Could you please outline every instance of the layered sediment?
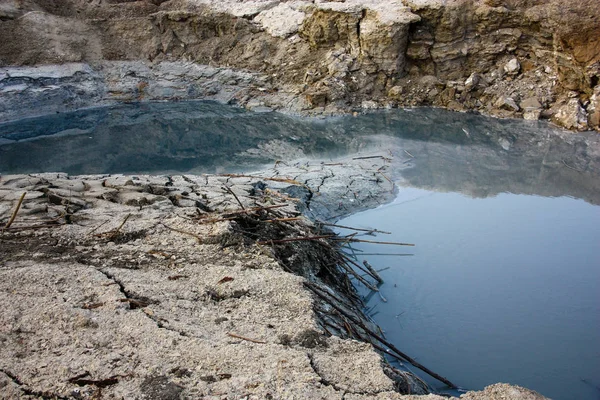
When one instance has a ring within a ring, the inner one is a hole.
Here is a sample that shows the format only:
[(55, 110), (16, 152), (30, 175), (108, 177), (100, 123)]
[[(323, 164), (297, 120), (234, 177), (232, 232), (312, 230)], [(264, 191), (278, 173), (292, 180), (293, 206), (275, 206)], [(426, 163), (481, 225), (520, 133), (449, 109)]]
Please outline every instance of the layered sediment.
[[(267, 107), (294, 112), (326, 114), (382, 107), (429, 105), (463, 111), (474, 110), (503, 117), (522, 117), (528, 119), (548, 119), (570, 130), (597, 129), (600, 115), (600, 25), (595, 17), (599, 8), (596, 1), (536, 0), (459, 0), (450, 2), (435, 0), (270, 1), (216, 2), (198, 0), (138, 1), (29, 0), (4, 2), (0, 8), (0, 66), (0, 89), (4, 96), (0, 108), (0, 119), (10, 119), (23, 114), (26, 108), (33, 112), (58, 111), (79, 106), (122, 100), (212, 98), (253, 108)], [(49, 68), (22, 68), (49, 64), (60, 65)]]

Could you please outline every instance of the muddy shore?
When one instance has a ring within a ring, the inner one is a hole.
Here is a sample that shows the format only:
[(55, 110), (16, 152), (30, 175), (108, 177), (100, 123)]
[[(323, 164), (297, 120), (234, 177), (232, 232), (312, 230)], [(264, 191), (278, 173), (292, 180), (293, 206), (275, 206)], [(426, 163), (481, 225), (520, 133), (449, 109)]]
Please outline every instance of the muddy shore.
[[(300, 210), (334, 206), (345, 213), (376, 205), (392, 195), (393, 186), (382, 177), (388, 165), (385, 156), (375, 154), (373, 158), (281, 166), (250, 176), (69, 176), (62, 174), (3, 175), (0, 181), (0, 219), (6, 227), (23, 192), (25, 197), (13, 222), (1, 232), (0, 347), (0, 385), (3, 398), (130, 398), (163, 399), (198, 398), (232, 399), (251, 398), (325, 398), (330, 399), (404, 398), (401, 393), (422, 393), (424, 388), (416, 378), (388, 366), (370, 343), (357, 341), (322, 294), (344, 300), (335, 305), (354, 317), (363, 317), (358, 307), (352, 307), (351, 292), (340, 286), (347, 276), (331, 264), (336, 251), (325, 250), (332, 244), (329, 231), (301, 215)], [(464, 394), (467, 399), (543, 398), (531, 391), (506, 385), (496, 385), (483, 391)], [(288, 242), (284, 239), (317, 236), (327, 237)], [(306, 284), (318, 287), (316, 294)]]

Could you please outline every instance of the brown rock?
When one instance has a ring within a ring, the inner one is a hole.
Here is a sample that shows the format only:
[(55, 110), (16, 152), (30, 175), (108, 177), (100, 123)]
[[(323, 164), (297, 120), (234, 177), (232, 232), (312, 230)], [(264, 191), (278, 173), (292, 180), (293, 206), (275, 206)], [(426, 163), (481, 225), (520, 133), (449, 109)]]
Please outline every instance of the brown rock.
[(551, 118), (552, 122), (564, 128), (572, 130), (583, 131), (588, 129), (588, 117), (586, 112), (581, 105), (580, 101), (576, 97), (568, 100), (565, 104), (557, 108), (557, 110)]
[(493, 105), (497, 108), (509, 111), (517, 112), (521, 109), (519, 107), (513, 98), (505, 96), (500, 96)]

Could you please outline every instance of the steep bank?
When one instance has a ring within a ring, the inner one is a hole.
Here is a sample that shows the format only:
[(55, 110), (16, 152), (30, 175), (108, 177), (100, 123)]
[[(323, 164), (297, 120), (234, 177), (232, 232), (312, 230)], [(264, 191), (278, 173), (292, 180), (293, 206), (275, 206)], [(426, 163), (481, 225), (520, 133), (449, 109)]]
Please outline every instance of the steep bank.
[[(457, 110), (475, 110), (504, 117), (545, 118), (571, 130), (597, 129), (600, 121), (600, 24), (595, 17), (599, 9), (596, 0), (585, 0), (573, 3), (566, 0), (458, 1), (421, 0), (387, 1), (350, 0), (342, 1), (275, 1), (213, 2), (197, 0), (147, 1), (13, 0), (0, 4), (0, 65), (7, 67), (0, 71), (1, 120), (23, 115), (28, 105), (33, 112), (59, 110), (103, 102), (144, 99), (213, 98), (254, 108), (264, 106), (296, 112), (327, 113), (388, 106), (435, 105)], [(77, 66), (46, 69), (15, 69), (11, 67), (80, 62)]]

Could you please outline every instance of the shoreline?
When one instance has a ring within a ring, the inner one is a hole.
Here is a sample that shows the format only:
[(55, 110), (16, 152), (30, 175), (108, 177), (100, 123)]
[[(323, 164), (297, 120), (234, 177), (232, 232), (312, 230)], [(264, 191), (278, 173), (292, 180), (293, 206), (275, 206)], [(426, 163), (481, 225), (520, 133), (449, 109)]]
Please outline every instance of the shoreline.
[[(305, 282), (314, 282), (323, 293), (341, 294), (334, 284), (340, 278), (324, 278), (318, 274), (332, 254), (316, 250), (322, 239), (294, 242), (279, 249), (254, 243), (280, 224), (296, 235), (315, 235), (315, 224), (299, 215), (295, 203), (286, 192), (291, 186), (303, 188), (309, 181), (298, 175), (295, 183), (293, 167), (283, 167), (269, 177), (264, 171), (257, 179), (244, 176), (91, 176), (69, 177), (63, 174), (36, 174), (2, 177), (0, 189), (3, 226), (23, 190), (28, 192), (14, 223), (3, 231), (2, 291), (3, 325), (2, 384), (9, 398), (47, 397), (70, 398), (117, 395), (150, 398), (253, 398), (379, 398), (402, 398), (396, 390), (406, 389), (407, 376), (382, 366), (380, 357), (369, 344), (325, 334), (322, 311), (333, 309), (310, 293)], [(353, 191), (358, 195), (348, 212), (375, 205), (372, 193), (391, 194), (390, 182), (369, 179), (370, 172), (385, 166), (384, 158), (345, 161), (345, 165), (310, 167), (335, 170), (336, 183), (325, 181), (319, 191), (324, 198), (330, 195), (339, 198), (345, 170), (364, 169)], [(262, 203), (254, 219), (221, 220), (224, 215), (249, 217), (258, 200)], [(525, 389), (502, 386), (501, 393), (511, 392), (521, 399)], [(256, 220), (283, 220), (263, 223), (268, 231), (256, 231)], [(297, 274), (286, 273), (281, 257), (288, 257), (288, 264)], [(30, 228), (52, 218), (54, 226)]]

